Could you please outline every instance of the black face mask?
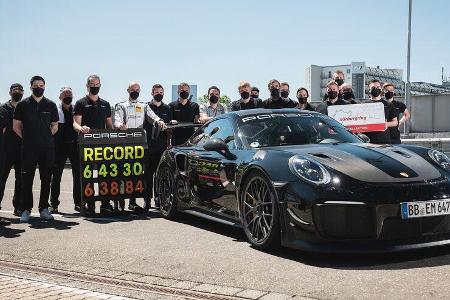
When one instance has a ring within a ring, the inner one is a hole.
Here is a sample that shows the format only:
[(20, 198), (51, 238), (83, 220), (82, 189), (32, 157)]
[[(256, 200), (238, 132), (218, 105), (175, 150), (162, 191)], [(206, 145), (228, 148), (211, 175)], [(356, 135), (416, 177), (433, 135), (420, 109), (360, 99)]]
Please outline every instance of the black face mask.
[(32, 91), (34, 96), (38, 97), (38, 98), (43, 96), (44, 92), (44, 88), (36, 87), (37, 88), (33, 88)]
[(272, 97), (278, 97), (279, 95), (279, 89), (275, 88), (271, 88), (270, 91)]
[(328, 99), (334, 99), (338, 97), (338, 92), (336, 91), (328, 91)]
[(342, 93), (342, 96), (344, 100), (348, 100), (354, 98), (353, 96), (353, 92), (351, 91), (346, 92)]
[(183, 92), (179, 92), (181, 93), (179, 94), (181, 99), (188, 99), (189, 95), (189, 92), (185, 91), (181, 91)]
[(154, 100), (158, 102), (161, 102), (163, 99), (163, 95), (161, 94), (158, 94), (154, 95)]
[(251, 98), (255, 99), (259, 97), (259, 95), (251, 95)]
[(335, 82), (339, 85), (337, 86), (341, 86), (344, 82), (344, 80), (342, 79), (336, 79)]
[(71, 97), (66, 97), (62, 99), (63, 103), (67, 105), (70, 105), (72, 103), (72, 99), (74, 98)]
[(393, 98), (394, 94), (392, 91), (386, 91), (388, 92), (384, 92), (386, 93), (384, 94), (386, 99), (390, 99)]
[(281, 97), (286, 98), (289, 96), (289, 92), (285, 90), (284, 90), (280, 92), (281, 96)]
[(97, 95), (99, 93), (100, 87), (90, 87), (89, 90), (90, 94), (95, 95)]
[(22, 99), (23, 95), (22, 93), (13, 93), (12, 96), (11, 95), (13, 101), (16, 102), (20, 101)]
[(307, 97), (298, 97), (298, 100), (300, 104), (303, 104), (307, 103)]
[(136, 91), (131, 92), (129, 94), (131, 99), (136, 100), (139, 96), (140, 93)]
[(211, 95), (209, 98), (209, 101), (213, 104), (214, 104), (218, 103), (219, 99), (220, 98), (215, 95)]
[(250, 95), (250, 93), (245, 91), (243, 92), (240, 93), (240, 94), (243, 100), (244, 99), (248, 99)]
[(370, 93), (373, 97), (377, 98), (375, 97), (378, 97), (381, 93), (382, 92), (380, 88), (372, 87), (370, 91)]

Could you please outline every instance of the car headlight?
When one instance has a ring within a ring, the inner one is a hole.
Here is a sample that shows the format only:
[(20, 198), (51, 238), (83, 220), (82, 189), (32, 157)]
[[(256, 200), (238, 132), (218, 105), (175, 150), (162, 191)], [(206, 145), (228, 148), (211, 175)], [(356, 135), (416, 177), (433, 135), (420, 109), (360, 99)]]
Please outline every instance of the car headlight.
[(326, 184), (330, 182), (331, 177), (328, 171), (323, 165), (316, 161), (312, 159), (301, 156), (294, 156), (289, 159), (289, 166), (291, 171), (305, 181), (313, 183), (318, 185), (321, 184)]
[(450, 171), (450, 159), (448, 156), (441, 152), (437, 150), (430, 150), (428, 153), (431, 158), (446, 171)]

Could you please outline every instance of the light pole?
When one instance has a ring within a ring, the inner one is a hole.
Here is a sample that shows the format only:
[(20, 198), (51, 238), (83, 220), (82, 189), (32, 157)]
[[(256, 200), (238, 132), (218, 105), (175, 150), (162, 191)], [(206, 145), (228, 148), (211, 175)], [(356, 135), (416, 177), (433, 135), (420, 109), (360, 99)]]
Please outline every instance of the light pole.
[[(411, 41), (411, 24), (412, 4), (412, 0), (409, 0), (409, 5), (408, 26), (408, 36), (407, 57), (407, 79), (405, 85), (405, 103), (407, 108), (410, 113), (412, 113), (411, 108), (411, 93), (410, 72), (410, 63)], [(405, 134), (409, 134), (410, 130), (410, 126), (409, 123), (411, 122), (405, 122), (405, 131), (404, 129)]]

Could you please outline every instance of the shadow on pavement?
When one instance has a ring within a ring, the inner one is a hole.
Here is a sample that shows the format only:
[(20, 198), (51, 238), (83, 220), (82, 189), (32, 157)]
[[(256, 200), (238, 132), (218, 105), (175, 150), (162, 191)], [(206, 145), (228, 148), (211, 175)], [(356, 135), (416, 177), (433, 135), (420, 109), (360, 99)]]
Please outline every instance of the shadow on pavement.
[(207, 231), (212, 232), (232, 238), (235, 242), (246, 242), (246, 238), (241, 228), (223, 224), (199, 217), (187, 214), (181, 213), (176, 221), (176, 222), (192, 226), (198, 228), (200, 228)]
[[(22, 229), (19, 229), (11, 228), (10, 225), (1, 225), (0, 228), (0, 237), (9, 238), (15, 238), (20, 237), (20, 235), (26, 230)], [(3, 217), (1, 218), (8, 221), (12, 224), (14, 224), (18, 223), (18, 219), (16, 218), (7, 218)]]
[(290, 249), (282, 248), (277, 251), (272, 252), (268, 254), (295, 261), (308, 265), (343, 270), (393, 270), (422, 268), (429, 267), (450, 265), (450, 246), (442, 246), (438, 247), (400, 252), (377, 254), (333, 254), (313, 253)]
[[(160, 218), (162, 216), (158, 212), (154, 211), (150, 211), (143, 214), (135, 214), (129, 211), (121, 212), (117, 214), (107, 214), (109, 215), (96, 214), (93, 216), (83, 217), (86, 221), (98, 224), (106, 224), (118, 222), (129, 222), (137, 220), (148, 220)], [(82, 218), (80, 214), (76, 213), (78, 214), (73, 214), (78, 218)], [(64, 216), (67, 217), (67, 215)]]
[(49, 221), (43, 220), (39, 218), (31, 217), (29, 223), (30, 224), (30, 228), (35, 229), (44, 229), (53, 228), (57, 230), (66, 230), (70, 229), (74, 226), (80, 224), (77, 222), (72, 222), (55, 219), (56, 220)]

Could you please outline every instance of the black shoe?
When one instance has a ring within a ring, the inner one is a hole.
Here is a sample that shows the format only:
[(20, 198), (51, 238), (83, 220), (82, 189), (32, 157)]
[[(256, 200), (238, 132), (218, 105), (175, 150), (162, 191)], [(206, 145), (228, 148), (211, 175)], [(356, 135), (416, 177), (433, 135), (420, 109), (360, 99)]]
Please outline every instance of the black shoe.
[(81, 209), (80, 205), (75, 205), (74, 208), (75, 211), (80, 212), (81, 210)]
[(5, 219), (1, 218), (0, 219), (0, 226), (6, 226), (11, 224), (11, 222)]
[(59, 214), (58, 207), (50, 207), (49, 210), (50, 213), (53, 214)]
[(16, 209), (14, 209), (13, 214), (15, 216), (21, 217), (22, 213), (22, 210)]
[(113, 213), (114, 210), (113, 209), (112, 205), (109, 203), (105, 204), (102, 204), (100, 207), (100, 213), (103, 214), (109, 214)]
[(144, 209), (135, 203), (130, 203), (128, 207), (128, 210), (130, 210), (134, 212), (135, 213), (141, 213), (145, 212)]

